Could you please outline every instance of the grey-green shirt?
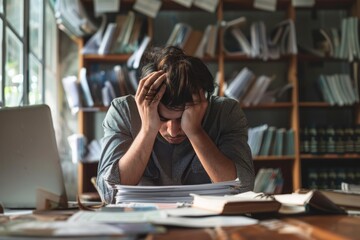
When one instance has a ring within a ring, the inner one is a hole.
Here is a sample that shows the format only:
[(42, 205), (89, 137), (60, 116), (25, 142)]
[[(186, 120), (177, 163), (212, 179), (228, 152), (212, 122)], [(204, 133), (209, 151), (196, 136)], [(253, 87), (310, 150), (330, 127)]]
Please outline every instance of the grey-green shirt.
[[(253, 190), (254, 182), (254, 168), (250, 149), (247, 143), (247, 135), (248, 127), (246, 118), (237, 101), (223, 97), (213, 97), (210, 98), (208, 107), (202, 125), (205, 130), (221, 152), (235, 163), (237, 171), (237, 175), (242, 185), (243, 192)], [(118, 163), (131, 145), (140, 130), (141, 124), (141, 120), (137, 108), (134, 96), (128, 95), (113, 100), (109, 109), (103, 122), (104, 134), (102, 141), (102, 152), (98, 168), (97, 184), (105, 200), (109, 203), (114, 202), (114, 194), (110, 184), (120, 184), (120, 177)], [(178, 144), (171, 144), (164, 140), (160, 134), (157, 135), (149, 162), (141, 179), (139, 185), (182, 185), (191, 184), (210, 183), (211, 181), (209, 177), (188, 140)]]

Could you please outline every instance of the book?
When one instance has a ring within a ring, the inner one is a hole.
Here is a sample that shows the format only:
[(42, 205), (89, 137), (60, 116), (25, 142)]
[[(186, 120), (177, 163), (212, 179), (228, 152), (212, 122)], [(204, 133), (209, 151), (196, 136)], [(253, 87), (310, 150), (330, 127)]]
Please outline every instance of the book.
[[(247, 54), (246, 50), (242, 48), (242, 46), (236, 37), (236, 33), (239, 33), (246, 25), (246, 18), (242, 16), (242, 17), (237, 18), (226, 22), (222, 24), (222, 37), (223, 41), (222, 41), (224, 52), (228, 55), (236, 55), (234, 56), (241, 55), (245, 55)], [(234, 29), (240, 29), (237, 31), (235, 31), (235, 36), (232, 30)]]
[(344, 182), (342, 182), (341, 185), (341, 189), (342, 191), (353, 192), (360, 193), (360, 185), (358, 184), (352, 184)]
[(255, 76), (253, 72), (251, 70), (246, 67), (244, 67), (235, 77), (229, 84), (227, 88), (225, 89), (224, 94), (228, 97), (238, 100), (242, 98), (244, 98), (243, 97), (253, 81), (255, 80)]
[(210, 37), (212, 30), (212, 25), (210, 24), (206, 26), (202, 35), (202, 38), (198, 44), (197, 48), (194, 54), (195, 57), (202, 58), (205, 54), (206, 49), (207, 47), (208, 41)]
[(322, 190), (312, 190), (305, 193), (300, 193), (282, 194), (272, 195), (276, 200), (281, 203), (281, 207), (279, 210), (280, 213), (288, 214), (309, 213), (316, 213), (316, 212), (336, 214), (346, 214), (345, 210), (342, 206), (335, 202), (336, 200), (335, 198), (330, 196), (331, 195), (326, 195), (326, 191)]
[(184, 50), (186, 54), (193, 56), (194, 56), (201, 42), (203, 36), (203, 32), (201, 31), (195, 30), (191, 30), (191, 31), (184, 45), (183, 50)]
[(334, 46), (332, 40), (329, 33), (324, 29), (320, 28), (316, 29), (313, 29), (312, 31), (312, 35), (313, 45), (315, 49), (321, 52), (326, 56), (334, 56)]
[(271, 152), (271, 149), (273, 145), (274, 141), (274, 137), (276, 133), (276, 127), (272, 126), (268, 126), (270, 127), (265, 131), (263, 139), (260, 150), (259, 155), (262, 156), (269, 156)]
[(249, 128), (248, 133), (248, 143), (251, 149), (252, 155), (253, 156), (257, 156), (259, 153), (261, 145), (262, 140), (265, 132), (269, 126), (266, 124), (258, 126), (257, 127)]
[(218, 34), (219, 28), (218, 24), (213, 24), (215, 25), (211, 25), (211, 28), (208, 40), (206, 45), (205, 52), (208, 56), (213, 57), (215, 57), (216, 50), (217, 48)]
[(242, 105), (243, 104), (246, 106), (255, 105), (259, 104), (265, 92), (273, 80), (274, 79), (264, 75), (258, 76), (254, 83), (244, 97), (242, 101)]
[[(280, 128), (276, 130), (274, 139), (274, 143), (272, 147), (272, 152), (271, 150), (270, 154), (276, 156), (280, 156), (284, 155), (284, 140), (286, 132), (286, 129), (284, 128)], [(290, 144), (290, 141), (289, 142)]]
[(115, 53), (115, 48), (118, 48), (117, 43), (119, 36), (123, 30), (126, 26), (125, 25), (128, 16), (123, 14), (121, 15), (117, 15), (115, 20), (116, 28), (114, 32), (113, 37), (111, 43), (110, 49), (110, 53)]
[(233, 35), (240, 46), (240, 50), (241, 48), (245, 54), (249, 56), (252, 55), (252, 47), (250, 42), (245, 35), (241, 30), (240, 28), (235, 27), (230, 30), (232, 34)]
[(273, 198), (263, 194), (264, 193), (257, 193), (250, 191), (234, 195), (226, 196), (220, 196), (204, 195), (190, 194), (193, 198), (192, 208), (198, 208), (213, 211), (219, 214), (228, 215), (232, 215), (250, 213), (276, 212), (281, 208), (281, 204)]
[(329, 189), (325, 190), (319, 190), (323, 195), (329, 199), (335, 204), (340, 207), (346, 209), (360, 209), (360, 192), (350, 191), (336, 190), (332, 190)]
[(92, 96), (91, 93), (87, 77), (87, 72), (86, 68), (81, 68), (80, 71), (80, 84), (84, 98), (86, 106), (89, 107), (93, 107), (94, 105), (94, 101)]
[(72, 114), (74, 114), (78, 112), (80, 107), (81, 107), (81, 104), (79, 92), (79, 87), (80, 87), (75, 76), (67, 76), (62, 79), (62, 83), (66, 97), (68, 104), (71, 110)]
[(125, 18), (123, 17), (117, 17), (116, 22), (118, 27), (116, 30), (116, 34), (115, 38), (113, 42), (112, 51), (112, 53), (124, 53), (124, 49), (127, 45), (132, 32), (136, 16), (134, 12), (133, 11), (129, 11)]
[(106, 54), (110, 53), (110, 52), (113, 36), (115, 32), (116, 28), (116, 24), (114, 23), (109, 23), (106, 28), (105, 32), (101, 40), (98, 51), (98, 54), (103, 55), (101, 54)]
[(294, 129), (288, 129), (285, 133), (284, 139), (284, 143), (285, 143), (283, 147), (283, 155), (288, 156), (294, 156), (295, 154), (295, 144)]
[(141, 43), (137, 50), (135, 50), (131, 56), (129, 58), (127, 62), (127, 67), (131, 69), (138, 69), (140, 65), (141, 59), (148, 46), (150, 45), (151, 39), (149, 36), (145, 35), (141, 42)]

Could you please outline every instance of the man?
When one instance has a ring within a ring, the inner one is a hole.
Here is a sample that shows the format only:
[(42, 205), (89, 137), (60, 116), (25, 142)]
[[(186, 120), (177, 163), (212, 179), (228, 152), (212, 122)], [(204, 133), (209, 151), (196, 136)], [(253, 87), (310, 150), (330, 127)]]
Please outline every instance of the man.
[(214, 89), (214, 81), (207, 67), (200, 59), (185, 55), (183, 51), (176, 47), (167, 47), (163, 49), (155, 49), (147, 54), (143, 61), (142, 76), (135, 96), (125, 96), (113, 100), (103, 123), (104, 131), (104, 136), (102, 140), (102, 153), (98, 169), (97, 183), (104, 198), (108, 202), (114, 202), (111, 184), (134, 185), (170, 185), (193, 184), (227, 181), (239, 178), (244, 190), (252, 190), (254, 183), (254, 171), (250, 148), (247, 143), (247, 121), (237, 101), (228, 98), (212, 96)]

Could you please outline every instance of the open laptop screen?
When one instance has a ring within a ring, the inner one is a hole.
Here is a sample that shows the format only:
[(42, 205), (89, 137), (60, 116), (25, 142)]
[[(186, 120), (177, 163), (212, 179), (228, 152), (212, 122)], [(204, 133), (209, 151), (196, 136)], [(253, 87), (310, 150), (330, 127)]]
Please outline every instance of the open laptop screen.
[(62, 197), (65, 205), (67, 202), (63, 178), (55, 136), (50, 110), (47, 105), (32, 105), (34, 106), (14, 107), (4, 108), (0, 109), (0, 202), (7, 208), (36, 208), (36, 193), (37, 189), (43, 189)]

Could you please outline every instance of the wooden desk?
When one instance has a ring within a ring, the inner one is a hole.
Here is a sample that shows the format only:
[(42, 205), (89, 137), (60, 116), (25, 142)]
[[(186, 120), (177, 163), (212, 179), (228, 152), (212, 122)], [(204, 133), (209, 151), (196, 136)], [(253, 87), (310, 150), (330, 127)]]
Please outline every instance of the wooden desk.
[(262, 220), (259, 224), (250, 226), (212, 229), (196, 229), (174, 228), (163, 234), (152, 234), (147, 236), (146, 240), (161, 240), (170, 239), (175, 240), (180, 239), (195, 240), (215, 240), (213, 239), (222, 240), (238, 240), (271, 239), (297, 240), (312, 239), (331, 240), (360, 239), (360, 217), (344, 216), (343, 215), (329, 216), (324, 215), (322, 216), (312, 216), (277, 219)]

